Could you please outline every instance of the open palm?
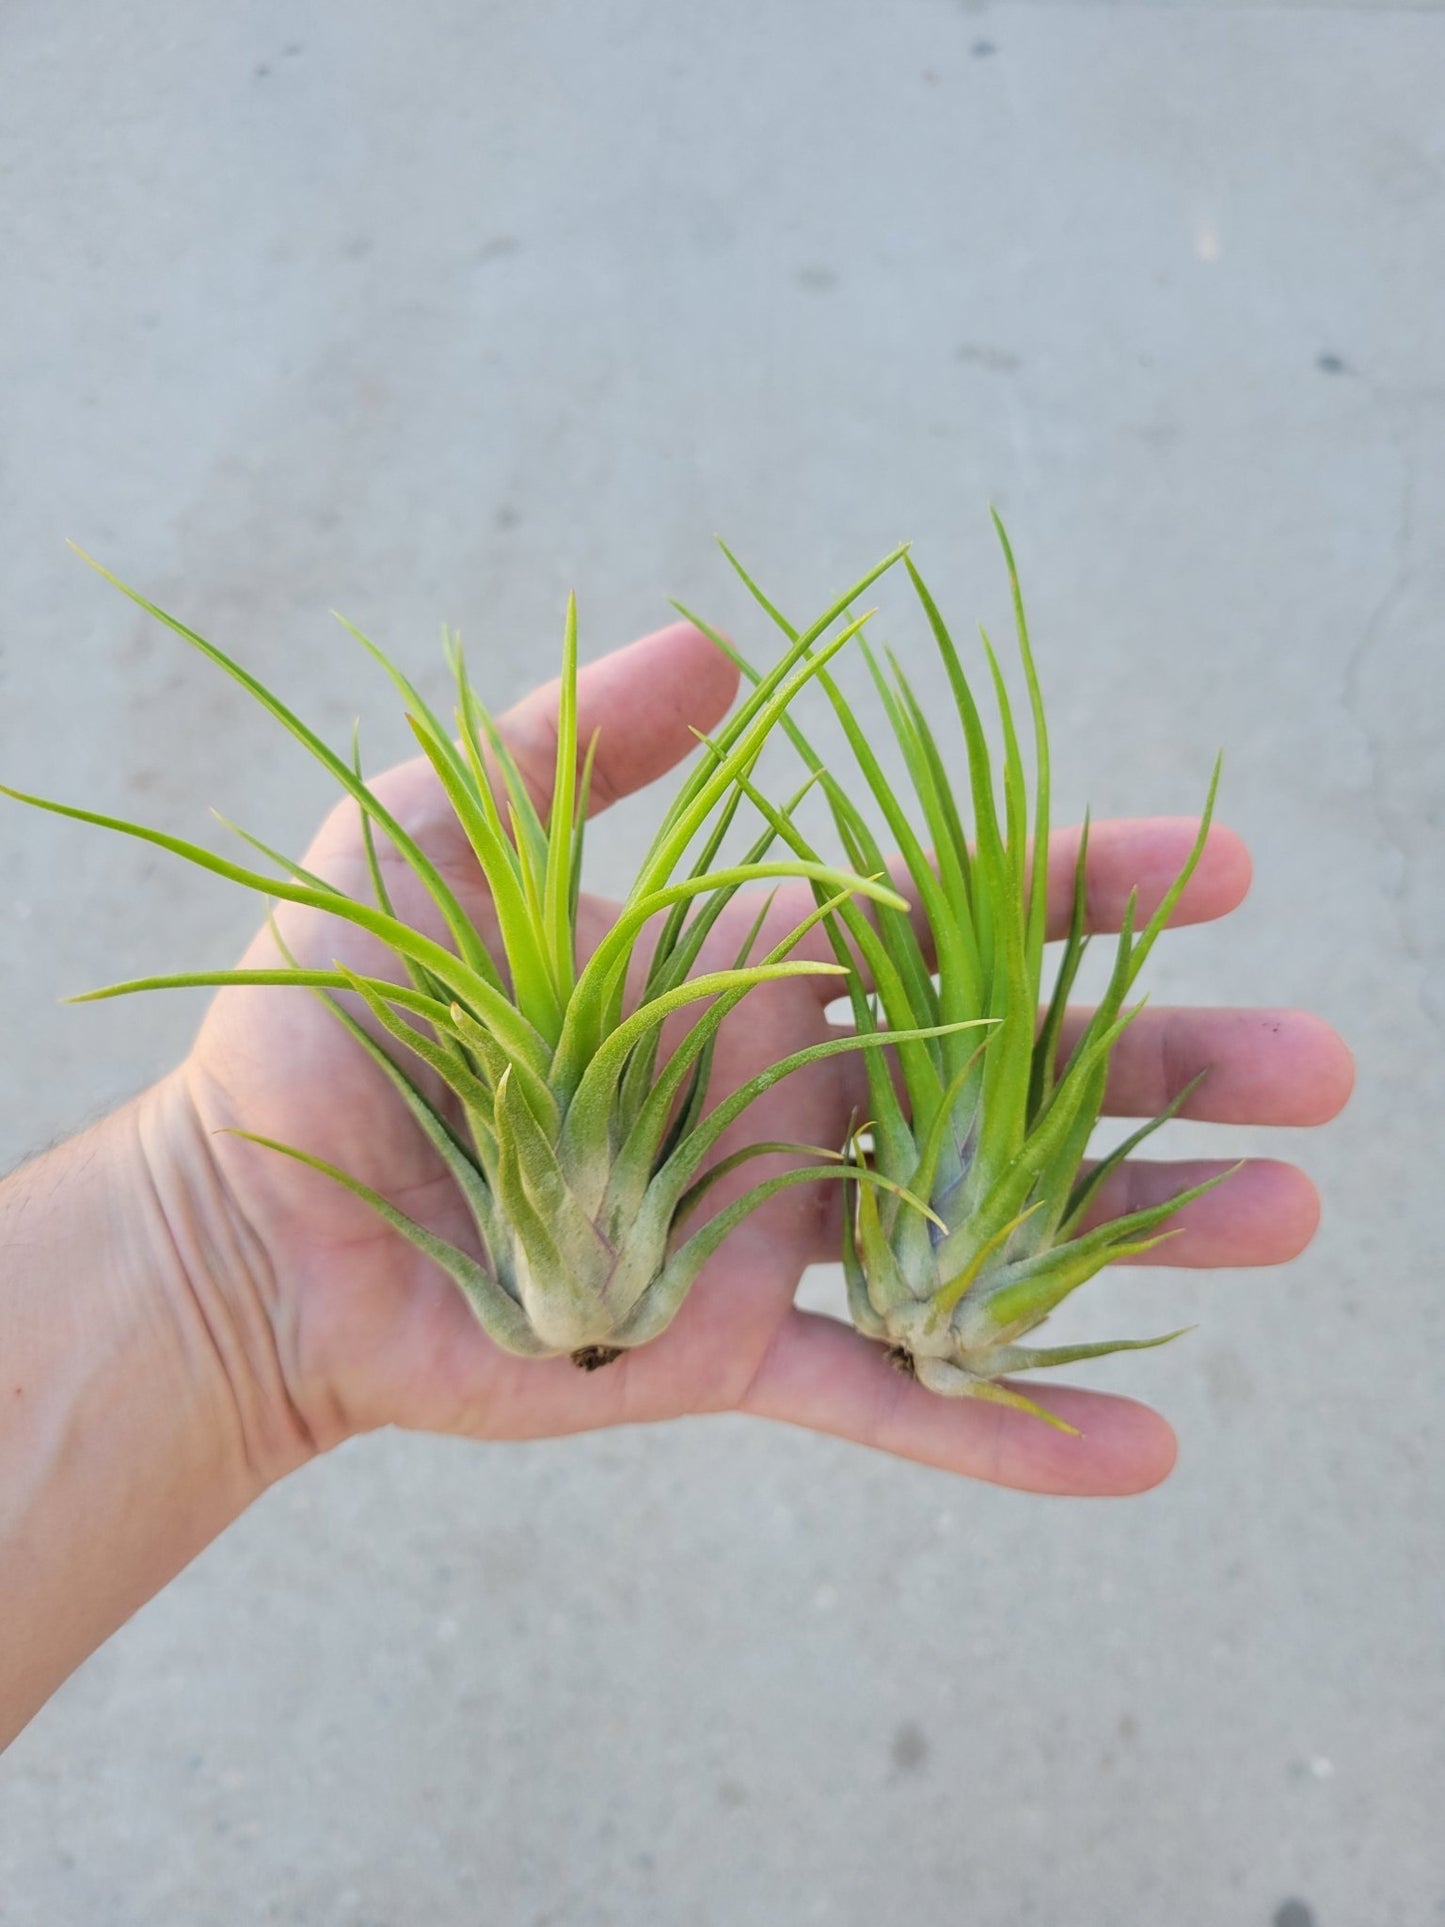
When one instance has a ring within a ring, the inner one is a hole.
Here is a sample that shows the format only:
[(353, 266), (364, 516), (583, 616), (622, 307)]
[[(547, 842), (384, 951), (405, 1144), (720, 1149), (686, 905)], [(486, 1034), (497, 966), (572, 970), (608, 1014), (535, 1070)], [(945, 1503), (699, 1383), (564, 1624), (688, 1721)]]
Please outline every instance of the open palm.
[[(589, 1375), (566, 1359), (516, 1360), (486, 1338), (454, 1284), (356, 1199), (318, 1173), (228, 1133), (239, 1129), (294, 1144), (360, 1178), (454, 1243), (477, 1249), (462, 1198), (383, 1076), (315, 997), (303, 990), (230, 986), (216, 998), (179, 1079), (246, 1236), (248, 1288), (262, 1294), (287, 1398), (318, 1446), (381, 1424), (513, 1439), (732, 1408), (792, 1421), (977, 1476), (1032, 1489), (1078, 1493), (1139, 1491), (1166, 1475), (1174, 1441), (1162, 1418), (1132, 1401), (1049, 1386), (1044, 1399), (1083, 1432), (1071, 1439), (1003, 1407), (939, 1399), (890, 1368), (880, 1347), (792, 1303), (803, 1270), (838, 1257), (841, 1186), (808, 1185), (780, 1194), (736, 1229), (705, 1269), (672, 1326), (656, 1341)], [(1312, 1123), (1333, 1115), (1350, 1089), (1349, 1054), (1324, 1024), (1297, 1012), (1155, 1011), (1132, 1025), (1116, 1051), (1107, 1108), (1125, 1116), (1156, 1112), (1207, 1063), (1213, 1071), (1186, 1114), (1245, 1123)], [(594, 809), (665, 774), (726, 711), (736, 687), (733, 669), (696, 629), (679, 623), (594, 664), (579, 679), (581, 740), (598, 732)], [(1293, 1166), (1259, 1160), (1183, 1214), (1167, 1261), (1192, 1265), (1267, 1264), (1293, 1256), (1312, 1236), (1318, 1208), (1311, 1183)], [(778, 1058), (832, 1035), (826, 1012), (837, 983), (820, 975), (755, 988), (721, 1030), (711, 1086), (714, 1101)], [(843, 1055), (810, 1067), (767, 1092), (734, 1127), (721, 1152), (750, 1139), (838, 1145), (866, 1098), (859, 1058)], [(1180, 866), (1196, 826), (1167, 820), (1095, 826), (1089, 853), (1090, 922), (1114, 929), (1136, 882), (1147, 913)], [(487, 886), (430, 766), (421, 758), (374, 779), (374, 791), (432, 858), (479, 929), (490, 929)], [(276, 921), (300, 964), (394, 975), (394, 959), (363, 932), (317, 910), (284, 904)], [(1214, 918), (1235, 907), (1249, 884), (1249, 861), (1237, 837), (1217, 828), (1174, 921)], [(550, 792), (558, 704), (555, 684), (529, 697), (501, 721), (503, 735), (540, 804)], [(330, 816), (303, 862), (357, 897), (369, 892), (358, 811), (349, 801)], [(1128, 1165), (1098, 1207), (1107, 1216), (1181, 1189), (1215, 1166)], [(760, 905), (740, 895), (719, 921), (699, 968), (729, 965)], [(400, 861), (386, 875), (399, 915), (440, 937), (431, 902)], [(763, 939), (780, 936), (812, 908), (802, 884), (778, 893)], [(578, 914), (584, 948), (611, 924), (612, 906), (593, 897)], [(274, 966), (275, 939), (263, 929), (244, 962)], [(1063, 832), (1053, 874), (1071, 876), (1071, 833)]]

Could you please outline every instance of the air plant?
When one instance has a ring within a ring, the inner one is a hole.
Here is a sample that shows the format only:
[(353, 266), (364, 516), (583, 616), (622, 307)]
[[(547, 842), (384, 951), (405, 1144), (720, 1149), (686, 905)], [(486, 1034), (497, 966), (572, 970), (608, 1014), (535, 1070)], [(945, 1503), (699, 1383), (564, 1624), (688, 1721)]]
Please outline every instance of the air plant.
[[(1172, 1235), (1166, 1221), (1222, 1178), (1098, 1225), (1088, 1219), (1108, 1175), (1188, 1100), (1198, 1078), (1162, 1113), (1089, 1168), (1085, 1153), (1103, 1104), (1111, 1052), (1143, 1004), (1125, 1002), (1204, 851), (1219, 775), (1216, 764), (1197, 838), (1184, 866), (1143, 928), (1137, 928), (1137, 890), (1128, 903), (1107, 988), (1062, 1067), (1057, 1063), (1065, 1011), (1085, 950), (1086, 819), (1074, 871), (1071, 920), (1046, 1008), (1041, 1013), (1048, 885), (1050, 770), (1045, 714), (1013, 554), (999, 517), (993, 516), (1009, 574), (1019, 655), (1031, 713), (1035, 768), (1032, 822), (1023, 757), (1006, 682), (986, 632), (981, 642), (1002, 729), (1002, 805), (980, 707), (944, 618), (909, 556), (903, 561), (946, 671), (964, 754), (945, 746), (893, 652), (885, 667), (862, 639), (874, 689), (900, 751), (923, 830), (889, 781), (864, 723), (825, 668), (818, 677), (900, 858), (914, 910), (842, 901), (829, 917), (858, 1032), (896, 1043), (897, 1084), (880, 1052), (866, 1053), (870, 1117), (853, 1135), (854, 1173), (887, 1178), (888, 1186), (850, 1181), (843, 1254), (850, 1309), (859, 1330), (890, 1345), (896, 1362), (936, 1392), (994, 1400), (1064, 1424), (1001, 1377), (1161, 1344), (1181, 1334), (1050, 1347), (1022, 1343), (1064, 1299), (1113, 1260), (1145, 1253)], [(825, 792), (849, 862), (863, 872), (885, 873), (885, 856), (864, 811), (787, 715), (780, 722)], [(817, 857), (785, 813), (770, 811), (770, 823), (801, 861)], [(792, 645), (798, 633), (730, 555), (743, 583)], [(966, 768), (966, 794), (956, 794), (952, 766)], [(708, 631), (755, 677), (726, 639)]]
[[(85, 993), (89, 999), (173, 986), (263, 984), (311, 988), (388, 1079), (462, 1192), (475, 1226), (479, 1256), (446, 1242), (370, 1187), (304, 1148), (254, 1139), (342, 1184), (451, 1276), (492, 1338), (511, 1353), (570, 1356), (589, 1369), (659, 1334), (674, 1316), (704, 1262), (745, 1214), (784, 1187), (842, 1175), (848, 1167), (836, 1149), (756, 1143), (719, 1160), (718, 1139), (755, 1099), (788, 1073), (855, 1044), (875, 1054), (878, 1030), (798, 1050), (709, 1105), (712, 1060), (720, 1026), (754, 988), (792, 976), (843, 971), (842, 964), (794, 960), (789, 954), (809, 929), (865, 896), (881, 915), (901, 914), (904, 900), (876, 877), (851, 876), (810, 856), (767, 859), (796, 805), (768, 809), (765, 829), (740, 862), (719, 859), (761, 749), (796, 694), (862, 627), (863, 617), (823, 640), (857, 595), (900, 558), (896, 550), (790, 644), (712, 741), (709, 755), (683, 781), (608, 932), (588, 957), (578, 955), (577, 913), (592, 750), (578, 743), (576, 609), (569, 601), (564, 640), (555, 775), (548, 809), (540, 811), (469, 677), (459, 642), (447, 640), (457, 708), (449, 730), (409, 679), (357, 630), (351, 631), (403, 695), (411, 726), (467, 836), (489, 888), (495, 936), (478, 931), (433, 861), (364, 781), (355, 742), (348, 764), (260, 682), (218, 648), (101, 569), (131, 599), (231, 676), (309, 750), (360, 808), (373, 902), (359, 900), (239, 831), (279, 874), (258, 872), (156, 829), (10, 790), (19, 801), (147, 841), (259, 894), (340, 917), (384, 943), (404, 967), (404, 984), (347, 968), (301, 968), (279, 940), (278, 967), (152, 976)], [(706, 940), (741, 887), (802, 876), (816, 888), (818, 907), (757, 961), (748, 961), (764, 918), (760, 911), (730, 968), (695, 970)], [(432, 900), (450, 941), (440, 941), (397, 916), (378, 855), (378, 837), (387, 839)], [(793, 1150), (806, 1161), (766, 1179), (689, 1229), (688, 1222), (717, 1179), (752, 1155)], [(440, 1105), (425, 1097), (407, 1060), (434, 1073), (448, 1093)], [(677, 1043), (663, 1052), (663, 1025), (700, 1005)], [(851, 1188), (894, 1190), (892, 1177), (856, 1170)]]

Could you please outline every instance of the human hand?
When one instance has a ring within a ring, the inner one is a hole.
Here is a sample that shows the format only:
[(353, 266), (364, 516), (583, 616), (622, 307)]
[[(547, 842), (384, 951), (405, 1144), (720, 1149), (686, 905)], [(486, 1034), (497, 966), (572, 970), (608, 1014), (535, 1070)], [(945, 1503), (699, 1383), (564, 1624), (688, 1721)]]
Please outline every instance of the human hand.
[[(998, 1483), (1055, 1493), (1141, 1491), (1168, 1474), (1176, 1446), (1164, 1420), (1136, 1402), (1048, 1384), (1041, 1397), (1083, 1434), (1071, 1439), (1003, 1407), (940, 1399), (891, 1369), (880, 1346), (792, 1302), (804, 1268), (839, 1256), (841, 1186), (811, 1185), (777, 1196), (730, 1235), (663, 1336), (589, 1375), (566, 1359), (516, 1360), (486, 1338), (454, 1284), (356, 1199), (320, 1174), (230, 1133), (244, 1131), (294, 1144), (361, 1179), (452, 1242), (476, 1250), (470, 1218), (450, 1179), (375, 1066), (309, 991), (233, 985), (217, 995), (187, 1062), (157, 1091), (149, 1144), (184, 1174), (179, 1195), (224, 1201), (234, 1261), (203, 1286), (241, 1304), (240, 1323), (271, 1335), (273, 1356), (247, 1359), (245, 1401), (278, 1429), (319, 1449), (383, 1424), (487, 1438), (525, 1438), (730, 1409), (783, 1419)], [(1130, 1026), (1114, 1053), (1107, 1108), (1118, 1115), (1155, 1114), (1207, 1064), (1212, 1071), (1184, 1115), (1245, 1124), (1313, 1124), (1335, 1114), (1351, 1086), (1349, 1054), (1327, 1026), (1299, 1012), (1151, 1009)], [(735, 671), (692, 626), (679, 623), (592, 665), (579, 679), (580, 740), (600, 731), (592, 794), (595, 809), (660, 777), (725, 713), (735, 690)], [(1291, 1164), (1253, 1159), (1225, 1186), (1187, 1207), (1155, 1262), (1199, 1266), (1270, 1264), (1295, 1256), (1313, 1236), (1319, 1205), (1311, 1182)], [(722, 1027), (712, 1079), (714, 1102), (780, 1056), (827, 1038), (836, 980), (819, 976), (757, 987)], [(1132, 886), (1147, 916), (1181, 866), (1197, 826), (1171, 819), (1095, 825), (1088, 852), (1090, 925), (1116, 930)], [(840, 1145), (864, 1098), (861, 1060), (843, 1055), (798, 1072), (757, 1102), (719, 1147), (722, 1154), (749, 1138)], [(490, 901), (474, 857), (429, 765), (421, 758), (374, 779), (376, 794), (428, 852), (484, 935), (490, 931)], [(287, 947), (302, 966), (326, 969), (337, 956), (359, 972), (386, 977), (395, 960), (365, 933), (315, 910), (287, 903), (276, 918)], [(1173, 922), (1205, 921), (1234, 909), (1249, 886), (1249, 857), (1233, 833), (1216, 827)], [(551, 791), (557, 694), (555, 684), (520, 703), (500, 725), (541, 806)], [(370, 892), (358, 810), (348, 800), (328, 818), (303, 864), (353, 895)], [(1106, 1187), (1098, 1213), (1114, 1216), (1194, 1184), (1221, 1166), (1136, 1161)], [(440, 937), (433, 907), (407, 866), (380, 849), (398, 915)], [(698, 968), (731, 964), (759, 901), (739, 896), (718, 923)], [(1076, 832), (1054, 837), (1054, 935), (1066, 926)], [(805, 885), (777, 893), (762, 939), (778, 937), (812, 907)], [(588, 897), (578, 919), (583, 945), (594, 945), (611, 923), (612, 905)], [(247, 967), (275, 967), (275, 939), (263, 929), (243, 960)]]

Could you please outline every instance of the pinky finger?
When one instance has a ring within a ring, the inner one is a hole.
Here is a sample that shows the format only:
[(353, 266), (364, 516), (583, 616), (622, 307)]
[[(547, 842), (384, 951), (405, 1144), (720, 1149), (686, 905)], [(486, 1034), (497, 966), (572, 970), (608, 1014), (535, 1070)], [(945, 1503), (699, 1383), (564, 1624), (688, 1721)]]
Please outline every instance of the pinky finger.
[(1028, 1394), (1077, 1428), (1078, 1437), (1059, 1432), (1027, 1414), (997, 1405), (938, 1396), (891, 1367), (883, 1348), (833, 1318), (794, 1309), (779, 1329), (737, 1409), (854, 1441), (869, 1447), (978, 1480), (1026, 1491), (1077, 1496), (1118, 1496), (1142, 1492), (1163, 1481), (1174, 1465), (1177, 1449), (1173, 1431), (1157, 1413), (1128, 1399), (1029, 1380)]

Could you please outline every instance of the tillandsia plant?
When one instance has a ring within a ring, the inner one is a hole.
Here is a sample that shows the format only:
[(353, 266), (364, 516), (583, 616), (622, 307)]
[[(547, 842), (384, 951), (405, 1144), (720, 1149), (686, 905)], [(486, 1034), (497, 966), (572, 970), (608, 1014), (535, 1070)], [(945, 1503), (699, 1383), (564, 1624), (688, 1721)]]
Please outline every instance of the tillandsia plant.
[[(899, 558), (896, 551), (790, 644), (723, 728), (673, 800), (610, 930), (587, 958), (578, 955), (579, 884), (592, 750), (578, 742), (576, 610), (569, 600), (560, 687), (555, 776), (548, 809), (540, 812), (469, 677), (459, 642), (447, 638), (457, 709), (449, 730), (406, 676), (357, 630), (351, 631), (402, 693), (411, 725), (468, 839), (489, 887), (495, 933), (476, 929), (435, 864), (365, 783), (355, 740), (349, 764), (232, 658), (102, 570), (136, 603), (234, 678), (319, 760), (361, 810), (373, 902), (359, 900), (238, 830), (280, 875), (248, 868), (159, 830), (13, 791), (18, 800), (155, 844), (255, 892), (341, 917), (377, 938), (396, 955), (406, 981), (297, 966), (272, 923), (282, 961), (276, 968), (199, 972), (139, 979), (85, 994), (91, 999), (171, 986), (247, 984), (305, 986), (321, 997), (390, 1081), (459, 1187), (475, 1224), (479, 1256), (444, 1241), (372, 1188), (297, 1146), (253, 1139), (322, 1172), (358, 1196), (454, 1279), (492, 1339), (515, 1354), (568, 1355), (589, 1368), (655, 1336), (670, 1322), (706, 1259), (743, 1215), (782, 1188), (845, 1172), (838, 1149), (757, 1143), (718, 1158), (719, 1139), (751, 1102), (785, 1075), (838, 1050), (878, 1045), (876, 1031), (796, 1051), (707, 1107), (714, 1045), (721, 1024), (754, 987), (792, 975), (843, 971), (840, 963), (794, 960), (789, 954), (807, 931), (862, 895), (882, 914), (901, 913), (905, 901), (883, 881), (848, 875), (812, 857), (767, 858), (793, 807), (768, 810), (764, 831), (740, 862), (719, 858), (764, 743), (801, 687), (860, 630), (863, 618), (833, 630), (858, 594)], [(740, 887), (790, 876), (810, 881), (818, 907), (757, 961), (748, 960), (764, 920), (761, 912), (732, 968), (694, 973), (706, 937)], [(387, 838), (429, 894), (450, 942), (439, 941), (394, 914), (376, 839)], [(805, 1161), (754, 1185), (713, 1215), (687, 1223), (714, 1183), (750, 1156), (800, 1150)], [(434, 1074), (447, 1097), (429, 1102), (414, 1066)], [(864, 1189), (893, 1187), (888, 1172), (854, 1174)], [(664, 1052), (663, 1025), (681, 1016), (687, 1028)]]
[[(1089, 1168), (1085, 1152), (1102, 1109), (1111, 1051), (1142, 1006), (1125, 1002), (1204, 851), (1220, 770), (1216, 764), (1195, 846), (1156, 911), (1137, 929), (1137, 891), (1127, 907), (1108, 985), (1064, 1066), (1057, 1064), (1065, 1012), (1085, 949), (1086, 819), (1074, 871), (1071, 921), (1046, 1009), (1042, 1005), (1049, 857), (1050, 762), (1045, 716), (1013, 554), (1001, 521), (994, 517), (1010, 580), (1018, 650), (1031, 713), (1035, 770), (1032, 821), (1024, 762), (1006, 681), (986, 632), (980, 637), (1003, 736), (1000, 786), (978, 702), (948, 628), (910, 556), (903, 561), (945, 668), (962, 741), (968, 791), (958, 796), (949, 773), (957, 752), (943, 743), (892, 651), (885, 666), (862, 640), (876, 693), (901, 753), (931, 852), (876, 756), (868, 729), (825, 669), (819, 678), (900, 856), (915, 910), (841, 903), (830, 918), (858, 1032), (896, 1041), (899, 1090), (878, 1052), (867, 1053), (870, 1118), (853, 1136), (855, 1159), (894, 1188), (851, 1183), (843, 1252), (851, 1314), (860, 1330), (892, 1346), (896, 1362), (936, 1392), (994, 1400), (1064, 1424), (1000, 1377), (1168, 1342), (1179, 1335), (1048, 1347), (1022, 1343), (1067, 1296), (1113, 1260), (1145, 1253), (1171, 1234), (1165, 1221), (1223, 1177), (1097, 1226), (1088, 1217), (1108, 1175), (1188, 1099), (1198, 1078), (1162, 1113)], [(886, 860), (865, 814), (789, 717), (781, 722), (826, 794), (850, 863), (881, 874)], [(769, 820), (801, 861), (817, 857), (786, 815), (773, 811)], [(797, 632), (730, 556), (751, 594), (791, 641)], [(926, 1215), (903, 1199), (926, 1200)]]

